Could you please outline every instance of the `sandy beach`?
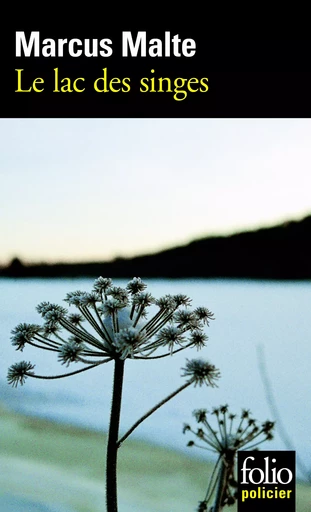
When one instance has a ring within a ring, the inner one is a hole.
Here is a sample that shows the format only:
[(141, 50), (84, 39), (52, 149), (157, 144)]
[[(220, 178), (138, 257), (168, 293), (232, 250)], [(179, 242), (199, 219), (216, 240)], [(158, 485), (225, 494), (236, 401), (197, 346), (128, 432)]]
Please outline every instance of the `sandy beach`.
[[(2, 512), (100, 512), (105, 510), (104, 471), (106, 438), (104, 434), (62, 425), (35, 418), (25, 417), (2, 409), (0, 416), (0, 508)], [(204, 461), (192, 458), (193, 452), (189, 452), (189, 457), (176, 451), (141, 442), (128, 441), (120, 448), (119, 461), (119, 512), (188, 512), (195, 511), (199, 500), (204, 496), (211, 466)], [(310, 511), (311, 487), (298, 484), (297, 489), (297, 512), (306, 512)]]

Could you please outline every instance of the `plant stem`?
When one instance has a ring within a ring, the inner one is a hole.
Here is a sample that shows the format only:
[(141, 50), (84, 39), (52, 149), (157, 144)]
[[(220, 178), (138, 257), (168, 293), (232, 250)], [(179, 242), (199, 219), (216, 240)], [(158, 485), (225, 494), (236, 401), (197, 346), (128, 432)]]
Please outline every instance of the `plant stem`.
[(115, 362), (113, 391), (109, 431), (108, 436), (107, 454), (106, 463), (106, 496), (107, 512), (118, 512), (117, 497), (117, 456), (119, 427), (121, 406), (122, 392), (124, 369), (124, 360), (116, 359)]
[(218, 479), (218, 483), (216, 493), (215, 500), (213, 508), (213, 512), (220, 512), (223, 508), (222, 504), (224, 491), (225, 489), (226, 482), (227, 476), (227, 466), (224, 460), (221, 461), (221, 466)]
[(120, 446), (127, 437), (146, 419), (158, 409), (179, 393), (186, 388), (191, 384), (192, 384), (192, 381), (189, 381), (183, 385), (176, 390), (161, 401), (157, 404), (138, 420), (137, 421), (123, 436), (117, 443), (117, 447), (119, 448)]

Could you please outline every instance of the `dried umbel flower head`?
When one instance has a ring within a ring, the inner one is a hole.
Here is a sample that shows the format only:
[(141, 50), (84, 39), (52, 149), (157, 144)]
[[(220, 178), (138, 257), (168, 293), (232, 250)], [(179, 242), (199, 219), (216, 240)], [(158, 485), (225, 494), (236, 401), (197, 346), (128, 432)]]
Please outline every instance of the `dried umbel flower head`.
[(34, 365), (33, 365), (29, 362), (21, 361), (23, 362), (16, 363), (11, 366), (8, 371), (8, 375), (7, 377), (8, 383), (13, 385), (13, 387), (17, 387), (17, 386), (19, 382), (22, 386), (24, 384), (26, 377), (32, 374), (32, 370), (34, 369)]
[(214, 408), (210, 414), (216, 416), (217, 430), (213, 429), (208, 420), (208, 411), (204, 409), (193, 410), (193, 415), (200, 426), (199, 432), (204, 432), (204, 435), (198, 436), (198, 431), (193, 431), (190, 426), (184, 426), (190, 431), (202, 440), (209, 446), (211, 450), (225, 457), (229, 454), (243, 448), (248, 450), (253, 449), (263, 442), (272, 439), (272, 433), (274, 426), (274, 422), (269, 421), (259, 424), (256, 420), (252, 418), (248, 410), (243, 409), (239, 418), (234, 414), (230, 413), (228, 409), (228, 405), (224, 405), (217, 408)]
[[(77, 310), (71, 313), (65, 307), (47, 302), (42, 302), (36, 309), (43, 319), (43, 325), (20, 323), (12, 332), (11, 341), (16, 350), (23, 350), (27, 344), (56, 354), (60, 363), (67, 367), (73, 363), (81, 363), (83, 367), (70, 373), (44, 378), (56, 378), (75, 374), (113, 360), (138, 359), (156, 359), (169, 356), (190, 347), (195, 347), (199, 350), (206, 345), (207, 339), (204, 328), (214, 316), (206, 307), (199, 307), (193, 310), (188, 309), (192, 301), (185, 294), (166, 295), (157, 299), (146, 291), (146, 284), (139, 278), (134, 278), (124, 287), (114, 286), (110, 278), (99, 277), (94, 283), (92, 290), (88, 292), (78, 290), (67, 294), (64, 302)], [(198, 360), (187, 363), (184, 375), (189, 376), (191, 381), (200, 385), (205, 382), (212, 386), (218, 372), (210, 365), (208, 369)], [(27, 376), (38, 377), (33, 373), (34, 366), (24, 361), (10, 368), (7, 381), (14, 386), (24, 383)]]
[(192, 412), (199, 426), (197, 430), (193, 430), (191, 426), (187, 424), (183, 426), (183, 433), (190, 432), (195, 436), (196, 440), (190, 440), (187, 445), (191, 447), (195, 446), (219, 454), (204, 500), (200, 502), (197, 511), (201, 511), (208, 510), (207, 505), (211, 500), (220, 477), (224, 479), (223, 486), (222, 495), (217, 498), (221, 501), (217, 504), (221, 507), (235, 503), (237, 483), (234, 473), (237, 451), (243, 449), (251, 450), (257, 448), (262, 442), (273, 439), (272, 433), (274, 426), (274, 422), (269, 421), (259, 424), (256, 420), (251, 417), (249, 410), (243, 409), (240, 416), (230, 413), (228, 409), (228, 405), (224, 405), (213, 409), (211, 413), (215, 418), (216, 426), (211, 424), (208, 418), (209, 414), (206, 409), (199, 409)]
[(186, 376), (190, 378), (196, 387), (196, 385), (202, 386), (204, 383), (212, 387), (217, 387), (215, 380), (220, 379), (220, 371), (213, 365), (203, 360), (199, 359), (190, 360), (186, 359), (186, 367), (181, 369), (184, 370), (183, 376)]

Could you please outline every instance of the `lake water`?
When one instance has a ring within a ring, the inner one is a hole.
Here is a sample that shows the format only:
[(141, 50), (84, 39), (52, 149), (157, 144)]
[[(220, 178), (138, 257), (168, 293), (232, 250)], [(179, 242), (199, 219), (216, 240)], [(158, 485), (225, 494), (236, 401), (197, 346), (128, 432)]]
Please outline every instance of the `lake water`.
[[(268, 406), (259, 368), (257, 350), (259, 346), (264, 350), (267, 369), (282, 421), (295, 448), (306, 464), (311, 468), (311, 451), (310, 440), (311, 424), (310, 401), (311, 379), (311, 324), (310, 320), (311, 282), (262, 282), (238, 280), (146, 280), (150, 292), (156, 297), (169, 293), (185, 293), (193, 299), (193, 306), (206, 306), (215, 313), (215, 319), (206, 330), (209, 337), (208, 346), (200, 351), (189, 349), (175, 356), (155, 361), (126, 361), (124, 395), (122, 410), (121, 432), (128, 428), (152, 406), (184, 382), (180, 375), (185, 359), (201, 357), (209, 360), (221, 370), (222, 376), (218, 388), (188, 388), (143, 423), (135, 432), (135, 437), (184, 450), (189, 437), (182, 434), (183, 422), (194, 424), (192, 416), (193, 409), (212, 407), (228, 403), (231, 411), (239, 413), (242, 408), (250, 409), (257, 420), (275, 419)], [(10, 331), (20, 322), (41, 323), (41, 318), (34, 307), (42, 301), (61, 303), (67, 292), (78, 289), (90, 291), (93, 279), (21, 280), (0, 279), (0, 401), (14, 410), (106, 431), (108, 424), (113, 364), (108, 364), (66, 379), (47, 381), (27, 379), (25, 386), (14, 389), (6, 384), (7, 369), (13, 362), (24, 360), (34, 362), (38, 374), (62, 373), (66, 367), (60, 366), (54, 353), (26, 347), (23, 353), (16, 352), (10, 342)], [(275, 439), (261, 446), (267, 449), (286, 449), (277, 432)], [(123, 286), (127, 281), (115, 280), (116, 285)]]

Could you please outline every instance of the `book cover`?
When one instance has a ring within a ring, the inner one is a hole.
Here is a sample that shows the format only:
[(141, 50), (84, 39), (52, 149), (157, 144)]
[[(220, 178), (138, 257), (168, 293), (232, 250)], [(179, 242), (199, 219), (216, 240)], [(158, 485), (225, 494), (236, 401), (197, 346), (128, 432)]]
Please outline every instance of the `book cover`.
[(308, 42), (296, 40), (240, 40), (210, 39), (198, 29), (131, 29), (127, 26), (64, 30), (35, 26), (29, 30), (17, 25), (5, 34), (8, 62), (1, 85), (1, 182), (0, 323), (1, 345), (0, 382), (0, 508), (5, 512), (100, 512), (170, 512), (238, 510), (246, 512), (257, 507), (303, 512), (310, 508), (310, 410), (307, 399), (310, 386), (310, 187), (310, 120)]

